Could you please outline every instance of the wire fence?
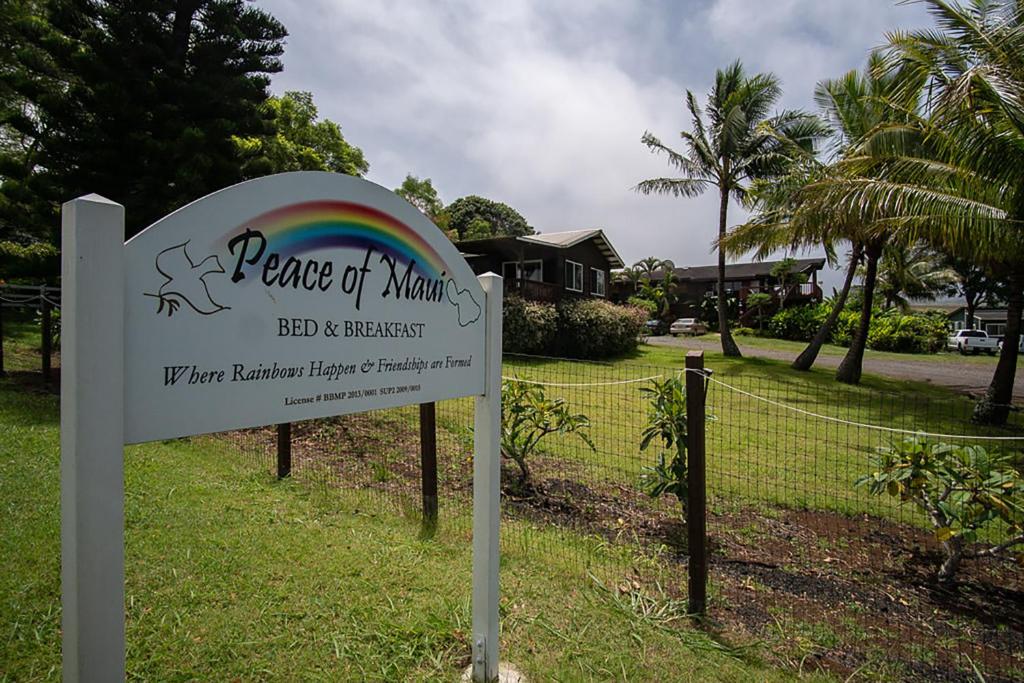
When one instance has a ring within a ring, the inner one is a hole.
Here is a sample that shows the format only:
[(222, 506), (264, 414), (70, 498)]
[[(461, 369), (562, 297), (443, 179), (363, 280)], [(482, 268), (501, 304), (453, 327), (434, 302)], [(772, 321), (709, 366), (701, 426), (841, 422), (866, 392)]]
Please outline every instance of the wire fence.
[[(709, 379), (706, 397), (707, 526), (710, 557), (710, 600), (707, 624), (724, 643), (757, 643), (776, 663), (802, 670), (823, 670), (846, 680), (979, 681), (1024, 680), (1024, 568), (999, 559), (965, 559), (953, 588), (934, 580), (941, 550), (927, 518), (911, 504), (855, 486), (856, 479), (872, 472), (871, 455), (896, 441), (923, 431), (934, 441), (1018, 450), (1024, 448), (1024, 418), (1015, 410), (1004, 427), (987, 428), (971, 423), (973, 401), (944, 392), (886, 392), (837, 384), (829, 378), (751, 366)], [(502, 555), (575, 568), (582, 582), (597, 582), (621, 592), (672, 599), (685, 596), (688, 552), (681, 502), (669, 494), (654, 499), (642, 492), (639, 479), (657, 460), (657, 448), (639, 449), (650, 403), (639, 390), (655, 379), (682, 376), (682, 369), (627, 363), (606, 364), (506, 355), (502, 372), (506, 379), (534, 384), (588, 418), (591, 444), (575, 435), (552, 435), (529, 461), (529, 487), (515, 464), (503, 463)], [(420, 416), (417, 406), (294, 424), (291, 438), (293, 479), (335, 488), (365, 501), (368, 513), (387, 511), (418, 518), (421, 507)], [(437, 533), (471, 536), (473, 399), (459, 399), (436, 405), (437, 475), (440, 507)], [(276, 470), (276, 430), (264, 428), (221, 434), (241, 455), (271, 474)], [(998, 543), (1009, 531), (995, 523), (981, 540)]]

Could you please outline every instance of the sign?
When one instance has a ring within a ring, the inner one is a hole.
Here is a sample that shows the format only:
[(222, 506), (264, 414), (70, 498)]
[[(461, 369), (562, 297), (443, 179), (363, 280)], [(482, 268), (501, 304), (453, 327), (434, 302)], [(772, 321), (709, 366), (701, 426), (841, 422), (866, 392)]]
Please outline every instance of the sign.
[(63, 680), (105, 682), (125, 679), (124, 538), (124, 444), (475, 395), (473, 514), (473, 599), (472, 680), (493, 681), (498, 675), (498, 599), (502, 281), (496, 274), (475, 277), (452, 243), (416, 209), (386, 189), (360, 179), (333, 174), (300, 172), (260, 178), (206, 196), (162, 219), (124, 244), (124, 208), (94, 194), (68, 202), (62, 207), (61, 523)]
[(260, 178), (207, 196), (165, 217), (130, 240), (125, 247), (125, 318), (126, 440), (130, 443), (482, 394), (484, 350), (483, 293), (474, 275), (452, 243), (422, 213), (388, 190), (359, 178), (327, 173), (303, 172)]

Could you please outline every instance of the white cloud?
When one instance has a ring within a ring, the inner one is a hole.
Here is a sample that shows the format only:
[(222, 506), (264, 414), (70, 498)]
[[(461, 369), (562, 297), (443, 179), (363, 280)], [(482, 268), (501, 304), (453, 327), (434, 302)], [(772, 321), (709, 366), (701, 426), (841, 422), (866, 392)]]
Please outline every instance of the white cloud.
[(511, 204), (542, 232), (591, 226), (605, 227), (624, 258), (631, 261), (653, 253), (686, 264), (709, 263), (708, 245), (716, 232), (716, 197), (687, 200), (641, 197), (630, 189), (640, 180), (668, 172), (664, 160), (650, 155), (638, 140), (649, 129), (671, 145), (686, 121), (681, 98), (688, 87), (702, 96), (716, 69), (740, 56), (750, 71), (775, 70), (786, 85), (785, 106), (809, 107), (814, 82), (860, 66), (869, 48), (881, 43), (883, 30), (922, 14), (883, 0), (848, 2), (841, 0), (717, 0), (679, 4), (668, 0), (643, 2), (513, 0), (496, 3), (413, 0), (381, 2), (272, 0), (264, 3), (292, 32), (285, 57), (286, 71), (274, 80), (274, 90), (311, 89), (323, 115), (340, 122), (349, 140), (363, 148), (371, 164), (371, 179), (393, 188), (407, 172), (431, 177), (447, 201), (466, 194), (482, 194)]

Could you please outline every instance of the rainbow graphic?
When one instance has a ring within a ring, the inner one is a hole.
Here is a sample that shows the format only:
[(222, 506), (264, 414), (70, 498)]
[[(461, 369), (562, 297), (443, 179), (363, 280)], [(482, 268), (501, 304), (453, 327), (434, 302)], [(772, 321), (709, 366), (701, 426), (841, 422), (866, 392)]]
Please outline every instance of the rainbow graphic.
[(394, 259), (399, 264), (414, 264), (414, 271), (426, 278), (440, 279), (447, 274), (448, 269), (444, 261), (432, 246), (410, 227), (386, 213), (374, 208), (356, 203), (333, 200), (318, 200), (292, 204), (263, 213), (236, 227), (223, 238), (224, 243), (247, 228), (261, 232), (267, 241), (265, 253), (278, 253), (282, 260), (324, 249), (333, 248), (364, 250), (371, 248)]

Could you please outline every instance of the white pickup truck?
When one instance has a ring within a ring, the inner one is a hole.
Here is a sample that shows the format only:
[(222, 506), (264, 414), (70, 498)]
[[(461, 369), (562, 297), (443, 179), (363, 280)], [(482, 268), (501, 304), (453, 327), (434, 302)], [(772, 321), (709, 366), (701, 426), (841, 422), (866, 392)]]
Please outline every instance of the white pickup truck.
[(993, 356), (998, 351), (998, 339), (991, 337), (985, 331), (977, 330), (958, 330), (953, 335), (948, 338), (947, 347), (950, 350), (955, 350), (965, 355), (969, 353), (977, 354), (983, 351)]

